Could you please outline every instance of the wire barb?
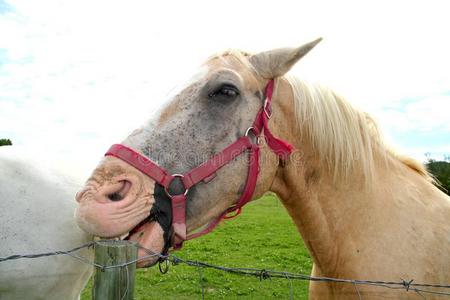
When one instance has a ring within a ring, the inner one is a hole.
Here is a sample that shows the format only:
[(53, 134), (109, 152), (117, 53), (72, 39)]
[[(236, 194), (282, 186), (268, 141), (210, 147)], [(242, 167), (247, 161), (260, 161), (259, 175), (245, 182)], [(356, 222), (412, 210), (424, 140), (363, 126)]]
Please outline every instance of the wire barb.
[(408, 292), (413, 281), (414, 281), (413, 279), (409, 281), (405, 281), (404, 279), (401, 279), (404, 287), (405, 287), (406, 291)]
[(259, 275), (260, 281), (268, 279), (270, 279), (270, 274), (264, 269), (262, 269)]

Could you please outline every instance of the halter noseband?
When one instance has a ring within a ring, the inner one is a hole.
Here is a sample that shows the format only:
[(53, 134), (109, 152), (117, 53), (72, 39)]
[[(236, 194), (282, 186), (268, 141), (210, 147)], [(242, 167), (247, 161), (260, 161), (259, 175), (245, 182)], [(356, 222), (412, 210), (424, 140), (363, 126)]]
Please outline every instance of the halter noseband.
[[(164, 187), (166, 193), (171, 200), (172, 212), (172, 245), (174, 249), (179, 249), (185, 240), (189, 240), (211, 232), (223, 219), (228, 219), (239, 215), (243, 206), (251, 200), (256, 186), (259, 169), (260, 146), (258, 141), (264, 136), (267, 144), (271, 149), (282, 160), (286, 160), (294, 149), (292, 145), (274, 136), (268, 126), (268, 122), (272, 115), (272, 109), (271, 104), (274, 87), (274, 79), (268, 82), (265, 92), (266, 98), (262, 107), (258, 112), (253, 124), (247, 130), (243, 136), (207, 161), (183, 174), (170, 174), (163, 168), (145, 156), (126, 146), (119, 144), (112, 145), (105, 155), (117, 157), (138, 169)], [(249, 162), (248, 173), (245, 187), (238, 201), (201, 230), (188, 236), (186, 230), (186, 195), (191, 187), (202, 181), (206, 183), (214, 176), (215, 172), (244, 152), (249, 151)], [(184, 193), (170, 195), (169, 187), (176, 177), (184, 184)], [(256, 137), (256, 144), (252, 138), (250, 132)]]

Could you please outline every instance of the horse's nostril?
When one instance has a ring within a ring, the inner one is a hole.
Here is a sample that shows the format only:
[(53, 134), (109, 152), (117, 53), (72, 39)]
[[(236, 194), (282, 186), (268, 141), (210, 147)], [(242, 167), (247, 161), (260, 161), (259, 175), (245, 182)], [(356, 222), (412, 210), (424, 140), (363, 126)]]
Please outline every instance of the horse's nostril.
[(119, 182), (120, 186), (118, 186), (116, 190), (111, 191), (112, 193), (106, 195), (107, 198), (112, 201), (120, 201), (124, 199), (129, 191), (131, 187), (131, 182), (126, 180), (124, 180)]
[(121, 195), (117, 192), (115, 193), (114, 193), (107, 195), (108, 199), (112, 201), (119, 201), (123, 199), (122, 195)]

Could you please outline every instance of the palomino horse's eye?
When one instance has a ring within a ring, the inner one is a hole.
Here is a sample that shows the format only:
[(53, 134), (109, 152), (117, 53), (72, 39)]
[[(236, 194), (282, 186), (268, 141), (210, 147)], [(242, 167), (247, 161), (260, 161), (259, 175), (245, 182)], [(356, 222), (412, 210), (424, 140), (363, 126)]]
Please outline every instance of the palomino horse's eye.
[(226, 84), (221, 86), (216, 90), (208, 95), (210, 99), (215, 99), (219, 100), (223, 99), (224, 100), (232, 100), (238, 97), (239, 93), (239, 91), (235, 86), (228, 84)]

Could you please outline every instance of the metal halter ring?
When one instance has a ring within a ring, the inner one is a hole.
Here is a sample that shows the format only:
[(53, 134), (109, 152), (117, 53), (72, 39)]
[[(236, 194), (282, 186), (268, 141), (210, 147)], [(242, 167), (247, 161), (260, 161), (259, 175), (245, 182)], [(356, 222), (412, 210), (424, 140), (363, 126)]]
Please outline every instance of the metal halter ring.
[(245, 136), (248, 136), (250, 132), (254, 131), (253, 132), (253, 133), (256, 137), (256, 132), (254, 126), (253, 128), (252, 126), (248, 128), (245, 133)]
[(259, 145), (261, 144), (261, 136), (257, 134), (257, 133), (256, 129), (252, 126), (250, 127), (246, 130), (245, 135), (246, 136), (248, 137), (250, 133), (251, 132), (252, 132), (256, 139), (256, 144)]
[[(176, 177), (180, 178), (184, 178), (184, 175), (182, 174), (173, 174), (171, 175), (173, 179), (172, 180), (168, 185), (167, 187), (164, 187), (165, 191), (168, 197), (169, 196), (171, 198), (176, 195), (169, 194), (171, 193), (168, 190), (168, 188), (173, 181)], [(185, 196), (186, 196), (189, 190), (189, 189), (184, 188), (186, 189), (185, 190), (183, 194)], [(182, 181), (183, 185), (184, 187), (184, 184)]]

